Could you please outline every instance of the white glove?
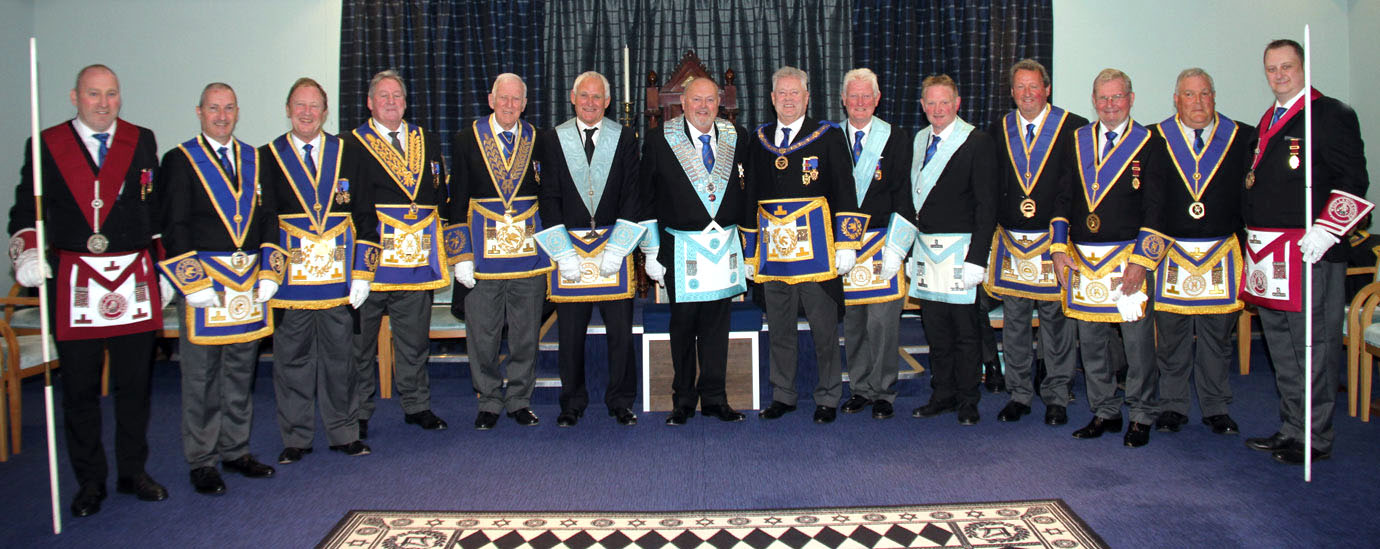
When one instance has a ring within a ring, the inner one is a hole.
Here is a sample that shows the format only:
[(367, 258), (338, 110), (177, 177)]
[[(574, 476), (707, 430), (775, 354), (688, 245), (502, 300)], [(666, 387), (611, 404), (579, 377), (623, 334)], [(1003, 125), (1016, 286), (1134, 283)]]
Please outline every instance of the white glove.
[(370, 293), (370, 281), (364, 280), (352, 280), (349, 295), (349, 302), (352, 308), (359, 309), (366, 301)]
[(608, 277), (617, 274), (623, 267), (625, 260), (625, 255), (610, 251), (606, 251), (602, 253), (599, 268), (601, 276)]
[(745, 276), (747, 280), (751, 281), (755, 281), (756, 269), (754, 265), (750, 263), (745, 263)]
[(906, 270), (908, 278), (914, 279), (918, 277), (919, 270), (918, 261), (911, 261), (906, 264)]
[(899, 272), (904, 258), (892, 250), (884, 248), (882, 252), (882, 265), (880, 275), (883, 280), (889, 280)]
[(1124, 322), (1133, 322), (1138, 320), (1144, 315), (1141, 305), (1148, 301), (1148, 297), (1145, 292), (1137, 292), (1128, 296), (1119, 291), (1112, 292), (1112, 296), (1118, 310)]
[(185, 298), (186, 304), (191, 307), (200, 308), (220, 307), (220, 297), (211, 287), (207, 287), (189, 294)]
[(166, 276), (159, 275), (160, 307), (166, 308), (177, 294), (173, 286)]
[(15, 280), (24, 287), (37, 287), (44, 279), (53, 277), (51, 269), (45, 262), (40, 262), (38, 258), (38, 251), (35, 247), (21, 252), (14, 262), (15, 270)]
[(471, 289), (476, 285), (475, 275), (475, 270), (473, 261), (461, 261), (454, 266), (454, 276), (456, 280), (467, 288)]
[[(572, 254), (556, 261), (559, 274), (561, 278), (568, 282), (577, 282), (580, 278), (580, 263), (575, 254)], [(457, 269), (457, 277), (460, 275)]]
[(255, 303), (264, 303), (270, 301), (281, 285), (271, 280), (261, 280), (258, 284)]
[(963, 265), (961, 279), (964, 289), (969, 289), (974, 288), (983, 282), (986, 277), (986, 268), (970, 263), (965, 262)]
[(649, 255), (646, 259), (644, 269), (648, 277), (655, 281), (657, 284), (664, 285), (664, 279), (667, 269), (657, 261), (654, 255)]
[(849, 249), (840, 249), (835, 251), (835, 264), (837, 273), (843, 275), (851, 271), (856, 262), (856, 251)]
[(1329, 248), (1338, 243), (1339, 238), (1316, 225), (1307, 230), (1299, 242), (1299, 246), (1303, 261), (1307, 263), (1312, 264), (1320, 260)]

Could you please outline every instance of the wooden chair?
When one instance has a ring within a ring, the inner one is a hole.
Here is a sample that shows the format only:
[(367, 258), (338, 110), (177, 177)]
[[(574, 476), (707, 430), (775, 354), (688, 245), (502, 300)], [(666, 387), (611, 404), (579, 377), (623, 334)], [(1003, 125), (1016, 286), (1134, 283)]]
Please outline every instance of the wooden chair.
[[(50, 339), (48, 343), (52, 360), (46, 363), (43, 361), (42, 336), (37, 334), (19, 335), (5, 320), (0, 320), (0, 355), (4, 362), (0, 366), (0, 378), (4, 396), (2, 400), (7, 406), (6, 417), (10, 451), (16, 454), (22, 450), (21, 440), (22, 408), (20, 381), (25, 378), (42, 373), (46, 367), (56, 368), (58, 365), (56, 347)], [(0, 304), (8, 308), (19, 306), (32, 306), (37, 304), (37, 298), (23, 297), (1, 297)]]
[[(1250, 371), (1252, 326), (1252, 318), (1259, 315), (1254, 305), (1247, 304), (1240, 313), (1237, 323), (1237, 338), (1239, 371), (1240, 375), (1248, 375)], [(1350, 321), (1350, 312), (1356, 311), (1356, 303), (1365, 292), (1364, 288), (1347, 308), (1348, 319), (1343, 325), (1348, 358), (1348, 391), (1350, 395), (1350, 415), (1356, 416), (1355, 380), (1359, 351), (1350, 334), (1357, 334)], [(1374, 265), (1367, 267), (1349, 267), (1346, 271), (1346, 276), (1361, 275), (1376, 275), (1377, 269)]]
[[(683, 114), (682, 101), (685, 82), (694, 77), (711, 77), (709, 72), (693, 50), (688, 50), (666, 80), (664, 85), (659, 84), (659, 75), (654, 71), (649, 71), (645, 90), (647, 110), (643, 113), (647, 119), (648, 130), (659, 128), (662, 122), (672, 119)], [(726, 69), (718, 83), (721, 88), (721, 98), (718, 116), (735, 123), (739, 110), (736, 99), (735, 72), (731, 69)]]

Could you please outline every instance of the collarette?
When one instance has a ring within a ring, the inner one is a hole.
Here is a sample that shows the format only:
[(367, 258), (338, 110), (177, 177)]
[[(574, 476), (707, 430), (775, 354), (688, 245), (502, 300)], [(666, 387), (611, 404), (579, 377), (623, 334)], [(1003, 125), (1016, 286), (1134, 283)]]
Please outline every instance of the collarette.
[(948, 138), (952, 133), (960, 118), (956, 117), (941, 131), (935, 132), (933, 129), (933, 125), (930, 126), (932, 135), (938, 137), (942, 141)]
[(318, 132), (317, 136), (309, 142), (301, 140), (295, 133), (289, 132), (290, 139), (296, 151), (302, 151), (304, 145), (311, 144), (313, 148), (313, 154), (316, 156), (320, 156), (321, 146), (324, 140), (324, 132)]
[(1275, 105), (1278, 109), (1278, 107), (1283, 107), (1287, 109), (1292, 107), (1301, 97), (1305, 96), (1309, 91), (1307, 87), (1303, 88), (1294, 96), (1286, 102), (1282, 104), (1276, 101)]
[[(1186, 141), (1192, 146), (1194, 129), (1186, 126), (1181, 118), (1176, 116), (1176, 120), (1181, 131)], [(1205, 142), (1213, 135), (1213, 131), (1217, 122), (1216, 113), (1214, 113), (1214, 118), (1202, 130)]]
[[(577, 117), (575, 119), (582, 144), (586, 139), (586, 130), (592, 129), (599, 130), (602, 125), (602, 118), (596, 125), (587, 125)], [(597, 146), (599, 135), (600, 135), (597, 131), (590, 137), (593, 141)]]
[(864, 133), (864, 140), (870, 134), (871, 126), (872, 128), (874, 118), (870, 117), (866, 125), (859, 127), (853, 126), (851, 119), (847, 122), (848, 128), (848, 136), (852, 139), (856, 134), (856, 132), (861, 131)]
[[(1025, 129), (1027, 125), (1032, 124), (1038, 129), (1041, 128), (1042, 123), (1051, 110), (1051, 105), (1047, 102), (1044, 107), (1034, 119), (1028, 120), (1023, 117), (1018, 109), (1016, 114), (1021, 123), (1021, 130)], [(1025, 135), (1023, 131), (1021, 135)]]
[(223, 143), (211, 137), (203, 132), (201, 136), (203, 140), (213, 151), (217, 151), (221, 147), (229, 147), (232, 155), (235, 151), (235, 146), (236, 144), (233, 135), (228, 142)]
[(398, 128), (389, 128), (376, 118), (371, 118), (371, 124), (385, 136), (386, 136), (391, 132), (398, 132), (400, 136), (400, 140), (406, 136), (408, 132), (408, 125), (405, 119), (400, 122)]
[(1120, 138), (1125, 136), (1125, 132), (1131, 119), (1129, 117), (1113, 128), (1108, 128), (1104, 123), (1099, 120), (1097, 123), (1098, 131), (1097, 136), (1100, 140), (1105, 139), (1107, 130), (1115, 132), (1117, 137)]
[(779, 119), (776, 122), (777, 126), (774, 143), (779, 144), (781, 140), (782, 129), (791, 129), (791, 142), (793, 143), (800, 135), (800, 131), (806, 118), (802, 116), (790, 124), (782, 125)]

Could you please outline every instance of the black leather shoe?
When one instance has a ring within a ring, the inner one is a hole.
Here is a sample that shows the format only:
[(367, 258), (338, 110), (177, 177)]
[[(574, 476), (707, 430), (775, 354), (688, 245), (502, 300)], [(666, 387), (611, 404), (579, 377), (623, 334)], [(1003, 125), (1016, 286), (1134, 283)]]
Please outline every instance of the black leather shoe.
[[(1302, 465), (1304, 462), (1304, 450), (1301, 444), (1295, 444), (1290, 448), (1276, 451), (1272, 453), (1273, 459), (1281, 463), (1292, 465)], [(1313, 462), (1329, 459), (1331, 455), (1330, 451), (1321, 451), (1314, 447), (1311, 453)]]
[(274, 476), (276, 472), (273, 468), (256, 460), (251, 454), (246, 454), (236, 459), (222, 462), (222, 468), (228, 472), (234, 472), (249, 478), (266, 478)]
[(361, 441), (357, 440), (350, 443), (342, 445), (335, 445), (329, 446), (330, 450), (340, 452), (352, 457), (368, 455), (371, 453), (371, 449)]
[(873, 405), (872, 417), (875, 419), (888, 419), (894, 416), (894, 407), (892, 402), (883, 400), (874, 400)]
[(1276, 451), (1289, 449), (1295, 443), (1294, 439), (1277, 432), (1269, 437), (1259, 438), (1250, 438), (1246, 439), (1245, 443), (1248, 447), (1256, 450), (1273, 452)]
[(813, 417), (814, 423), (821, 424), (827, 424), (835, 421), (837, 414), (837, 407), (823, 406), (822, 405), (816, 407)]
[(107, 493), (103, 484), (96, 482), (90, 482), (82, 485), (78, 493), (71, 504), (70, 509), (73, 516), (78, 517), (87, 517), (100, 511), (100, 504), (106, 497)]
[(773, 401), (767, 408), (759, 412), (759, 417), (766, 420), (776, 419), (787, 413), (795, 411), (797, 407), (794, 405), (788, 405), (778, 401)]
[(119, 493), (136, 495), (140, 500), (154, 502), (166, 500), (168, 496), (167, 490), (153, 479), (146, 473), (142, 473), (132, 478), (128, 477), (117, 479), (116, 489)]
[[(428, 409), (415, 413), (409, 414), (405, 414), (404, 419), (406, 424), (414, 424), (419, 426), (425, 430), (447, 430), (448, 424)], [(361, 438), (364, 438), (363, 433), (363, 428), (361, 431)]]
[(998, 421), (1005, 422), (1016, 422), (1020, 420), (1022, 416), (1030, 414), (1031, 410), (1029, 405), (1014, 401), (1011, 401), (1000, 411), (997, 417)]
[(689, 407), (675, 407), (672, 411), (665, 423), (671, 426), (680, 426), (685, 424), (689, 418), (694, 416), (694, 409)]
[(368, 424), (369, 420), (365, 419), (359, 419), (358, 422), (358, 430), (360, 439), (368, 439)]
[(1179, 432), (1182, 426), (1188, 422), (1188, 418), (1184, 415), (1173, 411), (1167, 411), (1160, 414), (1154, 424), (1155, 429), (1161, 432)]
[(957, 411), (956, 403), (952, 402), (944, 403), (938, 403), (932, 401), (912, 411), (912, 416), (918, 418), (927, 418), (932, 417), (946, 413)]
[(1202, 422), (1211, 427), (1214, 434), (1230, 435), (1239, 434), (1239, 427), (1229, 415), (1224, 414), (1220, 415), (1216, 415), (1203, 418)]
[(208, 495), (219, 495), (225, 493), (226, 487), (219, 473), (215, 467), (206, 466), (196, 468), (190, 471), (190, 480), (196, 492)]
[(637, 424), (637, 417), (633, 411), (629, 408), (624, 407), (609, 409), (609, 416), (614, 417), (619, 424), (625, 426), (632, 426)]
[(523, 408), (516, 411), (508, 413), (508, 416), (512, 418), (521, 426), (535, 426), (539, 424), (539, 417), (529, 408)]
[(1118, 416), (1110, 419), (1096, 417), (1084, 427), (1076, 431), (1071, 435), (1075, 438), (1084, 439), (1098, 438), (1106, 432), (1120, 432), (1122, 425), (1122, 417)]
[(957, 410), (957, 420), (960, 425), (967, 426), (976, 425), (980, 420), (980, 415), (975, 405), (973, 406), (966, 406)]
[(1058, 405), (1047, 405), (1044, 423), (1047, 425), (1054, 426), (1061, 426), (1067, 424), (1068, 418), (1066, 407)]
[(840, 411), (850, 414), (859, 412), (868, 406), (872, 401), (860, 395), (854, 394), (840, 407)]
[(582, 416), (582, 411), (570, 410), (563, 410), (558, 416), (556, 421), (557, 427), (571, 427), (576, 425)]
[(312, 448), (306, 448), (286, 447), (280, 454), (277, 460), (279, 464), (290, 464), (300, 461), (304, 456), (304, 455), (312, 452)]
[(477, 414), (474, 424), (476, 430), (484, 431), (494, 428), (499, 418), (499, 414), (491, 412), (481, 411)]
[(1001, 372), (1000, 362), (984, 363), (984, 386), (990, 393), (1005, 392), (1005, 385), (1004, 376)]
[(728, 404), (721, 404), (719, 405), (712, 405), (702, 406), (702, 414), (707, 417), (714, 417), (724, 422), (744, 422), (746, 415), (733, 409)]
[(1129, 422), (1123, 441), (1125, 446), (1134, 448), (1144, 446), (1148, 444), (1150, 431), (1152, 426), (1148, 424), (1144, 424), (1136, 422)]

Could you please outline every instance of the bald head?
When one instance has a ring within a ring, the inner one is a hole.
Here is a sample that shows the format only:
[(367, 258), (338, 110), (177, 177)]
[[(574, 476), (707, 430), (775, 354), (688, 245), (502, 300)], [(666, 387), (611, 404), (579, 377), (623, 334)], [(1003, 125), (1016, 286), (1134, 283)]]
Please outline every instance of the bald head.
[(104, 65), (96, 64), (85, 67), (79, 71), (74, 88), (70, 94), (70, 100), (77, 109), (77, 118), (83, 124), (97, 132), (104, 132), (109, 130), (118, 116), (121, 105), (121, 99), (118, 79), (113, 71)]

